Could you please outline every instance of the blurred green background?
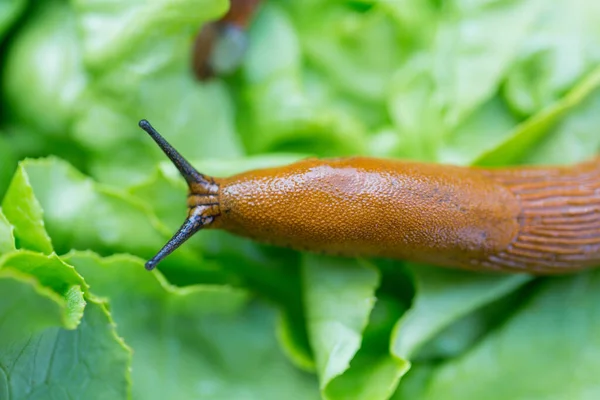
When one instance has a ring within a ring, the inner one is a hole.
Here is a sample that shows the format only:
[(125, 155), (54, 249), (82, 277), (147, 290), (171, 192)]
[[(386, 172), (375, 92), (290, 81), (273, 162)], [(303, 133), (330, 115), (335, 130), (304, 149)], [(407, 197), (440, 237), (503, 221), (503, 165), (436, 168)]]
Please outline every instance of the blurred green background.
[(571, 164), (591, 157), (600, 150), (600, 2), (593, 0), (394, 0), (263, 0), (248, 31), (249, 47), (241, 67), (232, 75), (199, 83), (190, 70), (190, 54), (195, 34), (206, 23), (223, 17), (229, 6), (227, 0), (46, 0), (0, 0), (0, 372), (0, 399), (495, 399), (600, 399), (600, 273), (592, 271), (566, 277), (536, 278), (525, 275), (483, 275), (390, 261), (329, 258), (264, 246), (222, 232), (204, 231), (162, 263), (160, 272), (146, 273), (142, 265), (170, 236), (185, 216), (185, 184), (136, 122), (145, 117), (202, 172), (220, 177), (254, 168), (285, 164), (306, 156), (366, 155), (468, 165)]

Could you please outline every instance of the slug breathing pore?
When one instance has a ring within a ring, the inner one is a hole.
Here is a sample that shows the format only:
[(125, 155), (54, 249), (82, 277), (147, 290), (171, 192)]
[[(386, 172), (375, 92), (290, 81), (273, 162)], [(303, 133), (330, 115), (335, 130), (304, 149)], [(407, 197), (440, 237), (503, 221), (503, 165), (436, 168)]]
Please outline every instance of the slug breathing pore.
[(189, 211), (184, 223), (174, 235), (153, 258), (146, 262), (145, 266), (148, 271), (154, 269), (159, 262), (175, 250), (198, 231), (211, 224), (219, 213), (219, 200), (218, 193), (219, 187), (213, 178), (201, 174), (176, 150), (159, 134), (147, 120), (141, 120), (138, 126), (147, 132), (172, 162), (186, 181), (189, 189), (187, 202)]

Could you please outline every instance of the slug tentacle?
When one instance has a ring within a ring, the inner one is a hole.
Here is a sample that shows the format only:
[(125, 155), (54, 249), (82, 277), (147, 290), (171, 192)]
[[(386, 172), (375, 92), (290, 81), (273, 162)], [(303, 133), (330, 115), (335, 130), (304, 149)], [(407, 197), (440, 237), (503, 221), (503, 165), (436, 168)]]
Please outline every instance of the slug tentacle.
[(198, 231), (205, 226), (211, 224), (215, 217), (210, 216), (205, 216), (201, 213), (195, 212), (194, 214), (186, 219), (184, 223), (175, 234), (152, 259), (146, 262), (145, 267), (148, 271), (154, 269), (160, 261), (170, 254), (186, 241)]
[(211, 224), (216, 217), (220, 215), (219, 185), (213, 178), (201, 174), (155, 130), (147, 120), (141, 120), (138, 125), (148, 133), (173, 163), (188, 184), (189, 190), (187, 203), (189, 211), (188, 216), (183, 224), (175, 234), (155, 256), (145, 264), (147, 270), (153, 270), (159, 262), (180, 246), (199, 230)]
[(186, 181), (192, 191), (192, 186), (203, 185), (207, 191), (210, 186), (214, 186), (215, 184), (213, 179), (200, 173), (175, 149), (161, 136), (147, 120), (143, 119), (139, 123), (140, 128), (147, 132), (172, 162)]

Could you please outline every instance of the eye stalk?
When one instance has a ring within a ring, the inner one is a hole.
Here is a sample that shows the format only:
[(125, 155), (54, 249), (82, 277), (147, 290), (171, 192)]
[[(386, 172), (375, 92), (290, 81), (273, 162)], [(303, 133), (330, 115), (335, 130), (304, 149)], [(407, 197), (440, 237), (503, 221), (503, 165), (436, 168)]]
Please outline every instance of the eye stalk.
[(213, 180), (205, 176), (197, 171), (184, 157), (163, 138), (147, 120), (143, 119), (139, 122), (140, 128), (147, 132), (172, 162), (186, 181), (190, 187), (196, 184), (211, 184)]
[(200, 173), (174, 148), (165, 140), (147, 120), (143, 119), (139, 123), (140, 128), (147, 132), (172, 162), (186, 181), (189, 189), (188, 199), (194, 198), (194, 201), (188, 201), (189, 205), (189, 211), (188, 216), (180, 228), (155, 256), (145, 264), (146, 270), (152, 270), (165, 258), (201, 229), (211, 224), (219, 213), (218, 194), (219, 185), (213, 179)]

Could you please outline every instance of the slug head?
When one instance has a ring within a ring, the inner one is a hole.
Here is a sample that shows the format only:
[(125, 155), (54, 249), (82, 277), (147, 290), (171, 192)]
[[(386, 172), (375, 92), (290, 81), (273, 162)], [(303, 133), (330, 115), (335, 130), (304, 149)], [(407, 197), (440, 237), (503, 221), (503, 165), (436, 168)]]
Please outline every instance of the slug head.
[(201, 174), (155, 130), (147, 120), (141, 120), (138, 125), (147, 132), (172, 162), (186, 181), (189, 189), (188, 196), (188, 216), (177, 232), (152, 259), (146, 262), (145, 266), (148, 271), (155, 268), (159, 262), (171, 253), (202, 228), (211, 224), (220, 213), (219, 200), (219, 186), (213, 178)]

